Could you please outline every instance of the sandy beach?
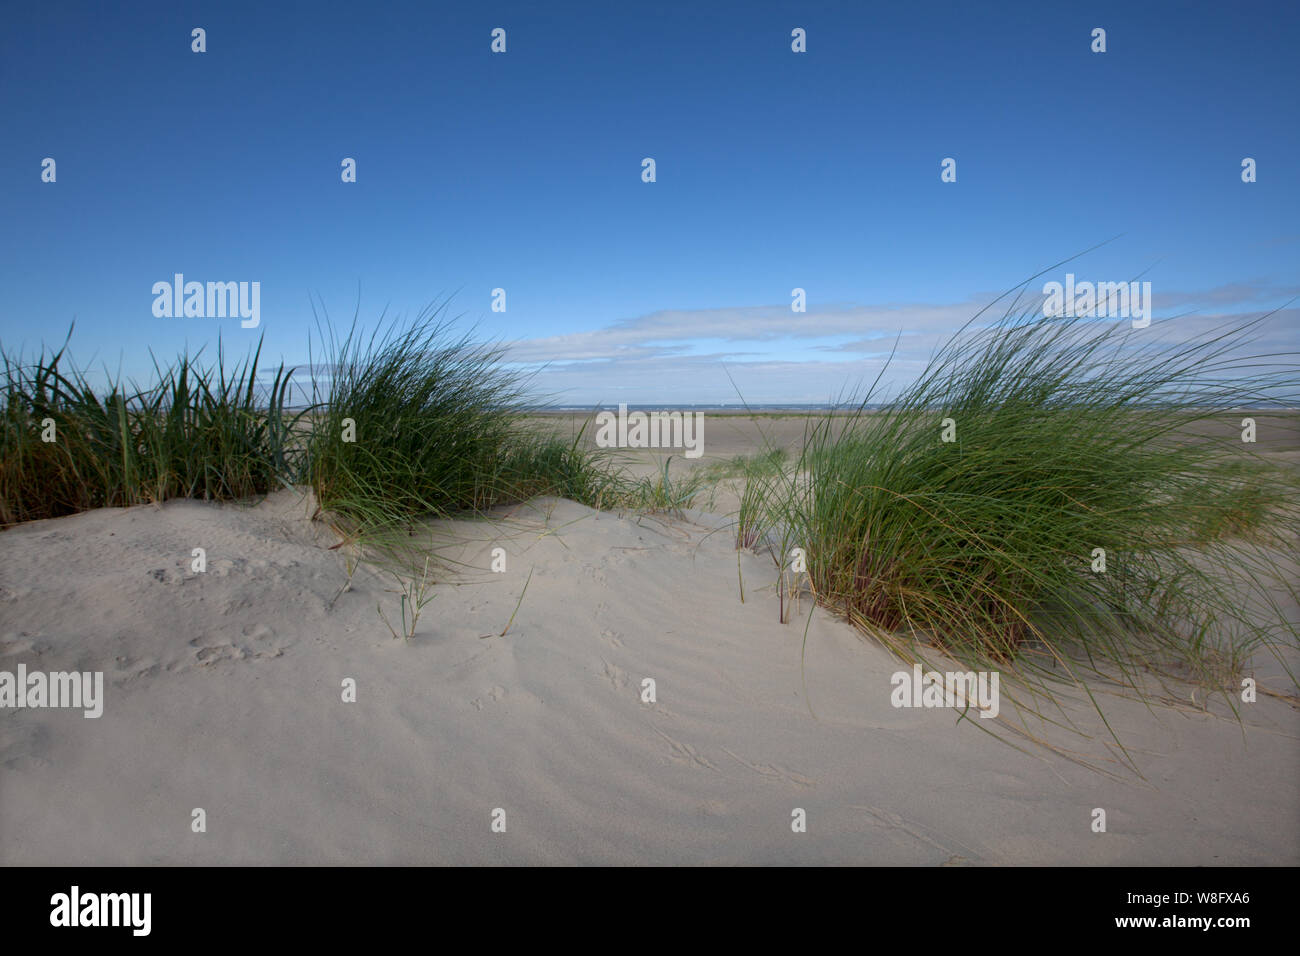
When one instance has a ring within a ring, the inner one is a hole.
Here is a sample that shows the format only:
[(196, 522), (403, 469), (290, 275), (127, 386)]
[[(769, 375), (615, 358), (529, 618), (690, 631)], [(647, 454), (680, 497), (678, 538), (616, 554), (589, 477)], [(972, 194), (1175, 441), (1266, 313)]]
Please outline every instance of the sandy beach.
[[(787, 624), (778, 623), (772, 559), (744, 551), (737, 557), (725, 503), (679, 515), (616, 514), (549, 497), (495, 511), (490, 521), (440, 522), (419, 530), (455, 568), (442, 572), (412, 641), (394, 640), (375, 610), (398, 613), (392, 580), (362, 564), (350, 589), (333, 599), (348, 576), (338, 538), (316, 520), (311, 496), (283, 490), (252, 506), (181, 500), (33, 522), (0, 533), (0, 670), (103, 672), (102, 717), (69, 709), (3, 708), (0, 720), (0, 864), (509, 864), (1294, 865), (1300, 862), (1300, 716), (1295, 699), (1262, 693), (1237, 722), (1220, 703), (1205, 711), (1194, 698), (1152, 706), (1107, 695), (1104, 710), (1140, 774), (1125, 766), (1087, 701), (1065, 695), (1061, 714), (1083, 732), (1038, 727), (1050, 747), (1011, 735), (1015, 747), (951, 710), (892, 707), (890, 679), (903, 665), (847, 624), (818, 609), (805, 633), (806, 600)], [(710, 417), (710, 458), (756, 452), (752, 421)], [(1255, 661), (1259, 686), (1290, 693), (1277, 661)], [(768, 423), (796, 443), (803, 424), (793, 417)], [(192, 549), (205, 549), (206, 571), (192, 571)], [(504, 549), (506, 570), (493, 573), (494, 548)], [(1106, 832), (1094, 832), (1095, 809), (1105, 810)], [(791, 826), (802, 810), (807, 832)]]
[[(444, 866), (473, 908), (492, 907), (504, 879), (636, 881), (761, 867), (765, 883), (829, 868), (872, 868), (850, 890), (875, 943), (911, 950), (927, 940), (1101, 941), (1284, 938), (1292, 921), (1286, 873), (1300, 867), (1300, 182), (1294, 174), (1300, 5), (1151, 4), (800, 4), (374, 3), (359, 11), (267, 4), (15, 4), (3, 41), (0, 296), (0, 868), (7, 943), (133, 941), (306, 947), (428, 937), (430, 906), (460, 899), (410, 884)], [(524, 888), (507, 895), (517, 933), (560, 925), (581, 939), (589, 916)]]

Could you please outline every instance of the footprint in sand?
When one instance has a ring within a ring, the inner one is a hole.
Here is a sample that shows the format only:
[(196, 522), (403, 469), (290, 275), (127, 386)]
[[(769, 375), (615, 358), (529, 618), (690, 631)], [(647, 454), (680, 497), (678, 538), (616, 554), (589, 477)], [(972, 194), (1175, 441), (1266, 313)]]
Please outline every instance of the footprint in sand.
[(496, 685), (491, 688), (489, 692), (482, 697), (477, 697), (470, 701), (475, 710), (482, 710), (486, 703), (494, 703), (498, 702), (506, 696), (508, 692), (503, 686)]
[(688, 744), (677, 740), (664, 733), (657, 728), (651, 728), (669, 744), (671, 758), (678, 762), (691, 764), (717, 772), (722, 771), (704, 756), (697, 752), (695, 748)]
[(632, 686), (632, 680), (626, 671), (614, 664), (602, 658), (603, 670), (604, 675), (617, 690), (626, 690)]

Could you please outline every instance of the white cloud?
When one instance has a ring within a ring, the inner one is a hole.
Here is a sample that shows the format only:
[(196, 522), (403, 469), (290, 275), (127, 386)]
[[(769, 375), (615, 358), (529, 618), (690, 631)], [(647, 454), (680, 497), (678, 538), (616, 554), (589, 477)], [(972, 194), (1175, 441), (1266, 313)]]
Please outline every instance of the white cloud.
[[(563, 403), (627, 402), (634, 403), (738, 402), (739, 391), (748, 402), (825, 402), (872, 383), (894, 351), (883, 385), (893, 391), (919, 374), (934, 351), (994, 298), (990, 295), (950, 304), (833, 305), (802, 314), (792, 313), (787, 305), (661, 311), (619, 321), (601, 329), (524, 340), (510, 345), (506, 361), (534, 369), (534, 388)], [(1257, 316), (1293, 290), (1258, 282), (1233, 284), (1199, 292), (1156, 293), (1157, 312), (1151, 335), (1163, 341), (1201, 340), (1224, 327)], [(1295, 352), (1300, 345), (1300, 310), (1288, 307), (1263, 322), (1253, 352)], [(1188, 304), (1218, 304), (1215, 312), (1161, 316), (1160, 312)], [(1015, 297), (1010, 296), (988, 309), (976, 325), (1000, 319)], [(1016, 312), (1040, 307), (1040, 286), (1026, 290)], [(738, 349), (718, 350), (718, 343), (736, 343)], [(811, 357), (792, 360), (791, 350)]]

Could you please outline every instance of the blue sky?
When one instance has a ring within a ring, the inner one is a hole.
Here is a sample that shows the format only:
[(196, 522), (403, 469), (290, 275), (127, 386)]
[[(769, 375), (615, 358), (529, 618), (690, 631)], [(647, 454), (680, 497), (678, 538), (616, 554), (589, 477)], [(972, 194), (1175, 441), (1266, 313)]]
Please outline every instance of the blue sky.
[[(1062, 259), (1118, 236), (1068, 268), (1084, 280), (1151, 280), (1158, 322), (1192, 335), (1223, 319), (1277, 308), (1300, 292), (1299, 8), (1294, 2), (1186, 3), (404, 3), (8, 4), (0, 37), (0, 217), (0, 345), (11, 352), (59, 344), (75, 316), (74, 358), (147, 379), (150, 348), (163, 359), (222, 340), (236, 354), (262, 333), (268, 355), (305, 363), (314, 295), (338, 322), (360, 316), (412, 315), (440, 297), (486, 337), (513, 342), (512, 360), (546, 364), (537, 388), (565, 403), (670, 403), (736, 401), (735, 381), (750, 402), (822, 402), (879, 372), (881, 343), (903, 333), (893, 374), (905, 380), (939, 340), (997, 294)], [(154, 317), (152, 286), (178, 273), (190, 280), (260, 282), (260, 328), (246, 331), (235, 318)], [(1270, 320), (1270, 343), (1295, 348), (1300, 337), (1295, 305)], [(357, 183), (340, 182), (342, 158), (356, 158)], [(1241, 182), (1242, 158), (1257, 160), (1258, 182)], [(790, 311), (792, 288), (806, 289), (807, 313)], [(207, 52), (191, 53), (192, 28), (206, 29)], [(940, 182), (940, 162), (956, 159), (957, 182)], [(807, 30), (807, 53), (791, 52), (793, 28)], [(1092, 28), (1106, 29), (1106, 53), (1090, 51)], [(489, 50), (494, 27), (506, 29), (506, 53)], [(507, 312), (491, 311), (491, 289), (505, 288)], [(642, 183), (642, 158), (655, 158), (657, 182)], [(43, 158), (56, 159), (57, 182), (41, 182)]]

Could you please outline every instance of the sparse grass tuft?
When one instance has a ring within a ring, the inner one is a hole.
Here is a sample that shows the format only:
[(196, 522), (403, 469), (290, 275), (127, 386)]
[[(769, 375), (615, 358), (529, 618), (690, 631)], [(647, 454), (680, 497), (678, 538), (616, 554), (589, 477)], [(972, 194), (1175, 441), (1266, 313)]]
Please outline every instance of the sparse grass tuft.
[(643, 478), (623, 493), (622, 506), (652, 513), (665, 513), (680, 516), (683, 510), (693, 505), (708, 480), (702, 469), (691, 469), (685, 477), (673, 479), (670, 469), (671, 455), (664, 460), (661, 471), (653, 478)]
[[(400, 636), (408, 642), (413, 639), (419, 618), (425, 606), (436, 596), (428, 592), (434, 582), (430, 575), (430, 564), (431, 558), (426, 556), (420, 576), (408, 578), (395, 572), (391, 572), (397, 587), (388, 591), (399, 595), (399, 599), (402, 629)], [(376, 610), (381, 619), (396, 640), (400, 635), (385, 615), (381, 606), (377, 604)]]

